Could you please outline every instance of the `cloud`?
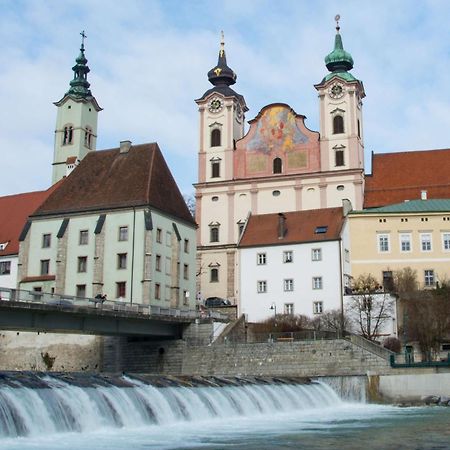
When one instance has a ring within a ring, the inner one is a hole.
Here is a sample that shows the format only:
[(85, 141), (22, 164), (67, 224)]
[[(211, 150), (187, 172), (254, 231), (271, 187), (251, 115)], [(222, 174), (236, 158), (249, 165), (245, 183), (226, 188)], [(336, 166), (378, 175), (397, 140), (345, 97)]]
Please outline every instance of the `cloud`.
[(0, 96), (3, 102), (0, 112), (2, 185), (0, 195), (44, 188), (50, 184), (56, 109), (52, 102), (60, 99), (68, 89), (72, 73), (71, 68), (78, 53), (81, 29), (87, 32), (86, 53), (91, 71), (89, 79), (93, 93), (104, 110), (99, 114), (98, 149), (115, 147), (121, 139), (130, 139), (135, 143), (158, 141), (181, 190), (189, 192), (196, 179), (198, 142), (198, 112), (194, 99), (200, 97), (210, 86), (205, 75), (216, 62), (221, 28), (225, 31), (228, 64), (238, 73), (236, 91), (244, 95), (250, 109), (246, 119), (252, 119), (264, 105), (274, 102), (287, 102), (299, 113), (308, 116), (307, 127), (318, 129), (319, 111), (315, 86), (327, 73), (323, 59), (332, 49), (334, 38), (334, 14), (341, 13), (341, 32), (345, 47), (355, 59), (354, 75), (363, 80), (367, 96), (364, 102), (364, 127), (366, 154), (373, 150), (377, 152), (449, 147), (450, 139), (448, 121), (450, 98), (450, 30), (447, 26), (450, 14), (447, 1), (424, 1), (412, 6), (408, 0), (368, 2), (317, 1), (275, 2), (264, 0), (231, 1), (203, 0), (194, 2), (133, 0), (123, 3), (106, 1), (70, 0), (60, 2), (46, 1), (37, 2), (4, 1), (0, 6), (0, 38), (4, 44), (2, 52), (3, 65), (0, 74)]

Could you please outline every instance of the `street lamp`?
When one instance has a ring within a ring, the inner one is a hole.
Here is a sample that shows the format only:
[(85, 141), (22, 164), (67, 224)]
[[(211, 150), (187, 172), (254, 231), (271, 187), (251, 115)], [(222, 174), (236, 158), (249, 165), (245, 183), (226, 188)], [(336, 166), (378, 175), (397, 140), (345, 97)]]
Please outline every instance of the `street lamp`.
[(276, 309), (276, 304), (274, 303), (272, 303), (271, 307), (270, 305), (270, 310), (274, 311), (274, 317), (275, 327), (276, 325), (276, 314), (277, 316)]

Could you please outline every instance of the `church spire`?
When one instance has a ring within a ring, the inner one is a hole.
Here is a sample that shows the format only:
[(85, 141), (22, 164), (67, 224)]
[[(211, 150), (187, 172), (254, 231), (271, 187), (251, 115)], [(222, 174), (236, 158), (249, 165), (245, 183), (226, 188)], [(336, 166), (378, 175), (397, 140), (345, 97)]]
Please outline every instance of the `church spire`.
[(236, 83), (236, 75), (231, 68), (228, 67), (226, 59), (225, 49), (224, 34), (222, 30), (221, 35), (221, 40), (219, 53), (217, 65), (208, 72), (208, 78), (211, 83), (215, 86), (229, 86)]
[(339, 24), (340, 16), (336, 14), (335, 18), (336, 24), (336, 32), (334, 48), (332, 52), (328, 54), (325, 58), (325, 62), (327, 69), (331, 72), (346, 72), (352, 69), (354, 64), (353, 59), (350, 53), (346, 52), (343, 47), (342, 38), (339, 32), (340, 28)]
[(89, 91), (90, 84), (87, 80), (87, 74), (91, 71), (87, 65), (88, 60), (86, 59), (85, 54), (84, 41), (87, 37), (83, 29), (81, 33), (82, 39), (79, 56), (76, 59), (76, 64), (72, 68), (74, 74), (74, 78), (70, 82), (70, 88), (66, 95), (70, 95), (74, 96), (78, 98), (84, 98), (92, 96), (90, 89)]

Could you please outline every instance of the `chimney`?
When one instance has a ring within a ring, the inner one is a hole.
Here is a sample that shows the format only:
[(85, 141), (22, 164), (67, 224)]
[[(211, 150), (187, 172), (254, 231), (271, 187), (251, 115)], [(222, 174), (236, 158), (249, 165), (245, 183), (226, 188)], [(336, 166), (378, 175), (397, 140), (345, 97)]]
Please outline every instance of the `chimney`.
[(285, 237), (286, 233), (286, 218), (284, 214), (282, 213), (278, 213), (278, 239), (282, 239)]
[(130, 140), (126, 140), (124, 141), (120, 141), (120, 153), (128, 153), (131, 147), (132, 143)]
[(427, 200), (427, 190), (422, 190), (421, 193), (421, 200)]

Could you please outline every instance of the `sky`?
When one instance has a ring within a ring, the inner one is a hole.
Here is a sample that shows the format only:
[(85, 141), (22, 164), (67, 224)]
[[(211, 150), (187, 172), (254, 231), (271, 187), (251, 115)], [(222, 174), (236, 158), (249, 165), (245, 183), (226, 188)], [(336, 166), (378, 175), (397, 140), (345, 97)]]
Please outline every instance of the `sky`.
[(328, 73), (323, 58), (333, 49), (335, 30), (334, 16), (339, 13), (343, 46), (354, 58), (353, 75), (364, 83), (365, 91), (363, 118), (366, 159), (366, 172), (370, 172), (370, 153), (450, 148), (450, 3), (446, 0), (315, 0), (129, 0), (125, 2), (100, 0), (0, 0), (0, 100), (0, 196), (46, 189), (51, 185), (54, 134), (57, 108), (53, 103), (63, 97), (73, 76), (72, 67), (79, 52), (82, 29), (86, 32), (86, 55), (91, 71), (88, 76), (92, 92), (103, 110), (99, 113), (97, 150), (118, 147), (120, 140), (130, 140), (134, 143), (158, 142), (181, 191), (189, 196), (197, 179), (197, 156), (199, 139), (198, 110), (195, 100), (211, 87), (206, 74), (217, 62), (221, 29), (225, 34), (225, 46), (228, 64), (238, 75), (234, 90), (244, 96), (249, 110), (245, 120), (253, 119), (264, 105), (276, 102), (288, 103), (297, 113), (305, 115), (308, 128), (319, 131), (319, 105), (315, 85)]

